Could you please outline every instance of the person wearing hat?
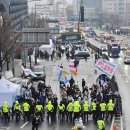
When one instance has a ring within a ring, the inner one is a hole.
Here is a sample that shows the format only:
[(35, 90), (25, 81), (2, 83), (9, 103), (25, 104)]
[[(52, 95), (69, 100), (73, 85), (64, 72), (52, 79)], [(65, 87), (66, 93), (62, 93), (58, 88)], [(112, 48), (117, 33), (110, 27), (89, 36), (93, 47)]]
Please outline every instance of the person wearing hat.
[(14, 111), (16, 115), (16, 121), (18, 121), (19, 120), (21, 111), (20, 112), (21, 108), (21, 107), (18, 101), (15, 101), (14, 110)]
[(49, 123), (49, 118), (51, 118), (51, 123), (53, 120), (52, 121), (54, 107), (51, 102), (50, 100), (46, 106), (47, 114), (47, 119)]
[(62, 102), (61, 100), (59, 106), (58, 104), (59, 116), (60, 120), (62, 120), (63, 122), (65, 111), (65, 106)]
[(23, 108), (24, 116), (24, 120), (26, 120), (26, 116), (28, 121), (30, 120), (30, 106), (27, 102), (26, 100), (23, 104)]
[(7, 118), (8, 120), (9, 123), (9, 114), (8, 116), (9, 112), (9, 107), (7, 103), (8, 102), (4, 102), (2, 106), (2, 112), (4, 117), (5, 123)]
[(35, 130), (36, 127), (36, 130), (38, 130), (38, 127), (40, 123), (40, 117), (37, 111), (33, 116), (32, 121), (32, 130)]

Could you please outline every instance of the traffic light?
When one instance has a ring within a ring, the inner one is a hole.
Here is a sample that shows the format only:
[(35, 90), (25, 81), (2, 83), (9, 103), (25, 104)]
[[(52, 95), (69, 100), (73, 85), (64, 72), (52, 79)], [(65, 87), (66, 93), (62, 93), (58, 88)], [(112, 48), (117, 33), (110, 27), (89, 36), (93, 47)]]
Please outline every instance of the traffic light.
[(81, 22), (84, 22), (84, 6), (82, 4), (80, 8), (81, 16)]

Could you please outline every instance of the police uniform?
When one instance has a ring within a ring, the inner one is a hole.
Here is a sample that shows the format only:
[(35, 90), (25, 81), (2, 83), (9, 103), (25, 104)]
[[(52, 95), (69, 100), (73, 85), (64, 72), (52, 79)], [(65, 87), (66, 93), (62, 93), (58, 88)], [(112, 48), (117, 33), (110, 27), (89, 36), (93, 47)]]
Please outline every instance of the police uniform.
[(59, 115), (60, 120), (63, 120), (64, 118), (64, 116), (65, 112), (64, 114), (65, 110), (65, 105), (62, 103), (61, 103), (58, 105)]
[(51, 102), (50, 100), (46, 106), (47, 114), (47, 118), (48, 122), (50, 117), (51, 118), (51, 122), (52, 122), (52, 118), (53, 114), (52, 113), (54, 109), (54, 107)]
[(7, 118), (8, 120), (9, 123), (9, 114), (8, 116), (9, 111), (9, 107), (7, 103), (8, 102), (4, 102), (2, 106), (2, 110), (4, 117), (5, 123)]
[(26, 116), (28, 121), (30, 120), (30, 105), (26, 102), (24, 103), (23, 104), (23, 108), (24, 116), (24, 120), (26, 120)]
[(87, 123), (88, 121), (89, 110), (89, 106), (88, 101), (84, 101), (83, 108), (83, 117), (84, 123), (86, 119), (86, 114), (87, 116)]
[(74, 111), (74, 120), (79, 118), (81, 109), (81, 105), (80, 105), (79, 101), (75, 101), (74, 104), (73, 113)]
[(73, 103), (71, 101), (67, 106), (67, 110), (68, 114), (67, 116), (67, 120), (70, 119), (68, 120), (72, 121), (73, 107)]
[(100, 118), (97, 122), (98, 128), (98, 130), (102, 130), (105, 129), (105, 124), (103, 120), (101, 119)]
[(111, 120), (112, 120), (114, 112), (114, 108), (115, 106), (113, 102), (112, 104), (112, 99), (110, 99), (108, 104), (107, 105), (107, 113), (108, 111), (107, 115), (106, 120), (108, 119), (109, 115), (111, 115)]
[(96, 124), (97, 116), (96, 110), (97, 106), (95, 102), (92, 102), (91, 106), (93, 114), (93, 120)]
[(106, 110), (106, 103), (103, 101), (104, 102), (100, 103), (100, 108), (102, 119), (104, 119)]
[(42, 114), (43, 108), (43, 107), (39, 102), (36, 106), (36, 112), (40, 115), (42, 122), (43, 120), (43, 115), (42, 117), (43, 112)]
[[(20, 118), (20, 114), (21, 110), (20, 112), (21, 108), (21, 107), (18, 101), (15, 101), (14, 110), (15, 114), (19, 114), (18, 115)], [(17, 118), (16, 119), (17, 121)]]

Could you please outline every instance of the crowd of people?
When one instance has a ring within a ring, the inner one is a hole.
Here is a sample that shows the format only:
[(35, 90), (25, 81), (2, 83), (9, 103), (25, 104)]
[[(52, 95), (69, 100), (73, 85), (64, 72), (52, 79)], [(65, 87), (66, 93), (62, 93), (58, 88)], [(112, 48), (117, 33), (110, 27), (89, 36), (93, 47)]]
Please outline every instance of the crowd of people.
[[(61, 100), (58, 104), (58, 99), (56, 94), (53, 94), (51, 87), (52, 86), (48, 86), (43, 82), (39, 82), (37, 88), (37, 89), (33, 86), (33, 82), (30, 86), (30, 84), (24, 88), (25, 90), (22, 96), (19, 100), (16, 100), (11, 108), (9, 107), (7, 102), (4, 102), (1, 108), (1, 117), (2, 121), (9, 122), (12, 116), (12, 121), (16, 116), (16, 121), (19, 121), (21, 116), (23, 116), (24, 121), (30, 121), (32, 115), (33, 119), (32, 122), (33, 126), (32, 130), (36, 127), (37, 127), (40, 122), (44, 121), (46, 116), (47, 121), (51, 123), (55, 123), (57, 120), (57, 115), (60, 122), (67, 121), (74, 123), (75, 119), (82, 117), (84, 123), (89, 122), (91, 116), (93, 120), (96, 125), (96, 122), (101, 129), (100, 123), (105, 120), (109, 120), (108, 119), (111, 115), (110, 120), (112, 120), (113, 115), (117, 113), (121, 113), (121, 100), (120, 96), (113, 93), (112, 94), (110, 83), (111, 81), (106, 78), (107, 77), (101, 76), (99, 80), (98, 78), (97, 84), (95, 84), (90, 88), (88, 88), (86, 83), (84, 79), (82, 79), (82, 89), (81, 91), (72, 76), (68, 86), (67, 84), (60, 83)], [(103, 125), (101, 130), (106, 126), (104, 125)], [(99, 85), (97, 85), (98, 83), (99, 81)]]
[[(14, 116), (17, 122), (21, 119), (21, 115), (23, 117), (24, 121), (30, 121), (32, 118), (32, 130), (36, 129), (38, 130), (38, 126), (40, 122), (41, 123), (46, 119), (48, 123), (55, 123), (58, 119), (61, 123), (62, 122), (66, 121), (71, 123), (74, 124), (75, 120), (81, 117), (84, 123), (87, 123), (92, 118), (94, 123), (98, 125), (98, 129), (101, 130), (105, 129), (105, 125), (104, 121), (106, 120), (107, 121), (110, 117), (110, 122), (112, 119), (114, 114), (117, 114), (122, 113), (121, 106), (121, 98), (118, 93), (112, 91), (111, 81), (112, 83), (114, 79), (110, 80), (106, 76), (102, 75), (97, 79), (97, 84), (94, 84), (90, 87), (89, 88), (85, 80), (86, 79), (82, 79), (82, 90), (76, 82), (73, 77), (71, 79), (67, 85), (61, 82), (59, 86), (61, 98), (59, 99), (58, 99), (56, 94), (54, 94), (52, 90), (52, 86), (47, 86), (45, 82), (39, 82), (36, 88), (33, 83), (28, 84), (27, 86), (23, 86), (23, 92), (22, 96), (17, 99), (14, 103), (13, 106), (8, 106), (8, 102), (4, 102), (2, 106), (1, 107), (1, 120), (5, 122), (9, 122), (11, 119), (14, 120)], [(97, 60), (97, 54), (95, 54), (95, 60)]]

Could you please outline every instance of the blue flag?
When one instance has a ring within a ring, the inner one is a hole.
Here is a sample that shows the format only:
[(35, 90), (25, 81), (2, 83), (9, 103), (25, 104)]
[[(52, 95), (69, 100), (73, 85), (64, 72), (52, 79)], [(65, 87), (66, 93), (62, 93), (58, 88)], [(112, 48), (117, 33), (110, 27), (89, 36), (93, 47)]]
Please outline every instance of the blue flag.
[(64, 83), (65, 83), (69, 82), (71, 78), (71, 74), (69, 74), (66, 72), (62, 70), (61, 70), (59, 74), (58, 81), (60, 81)]

